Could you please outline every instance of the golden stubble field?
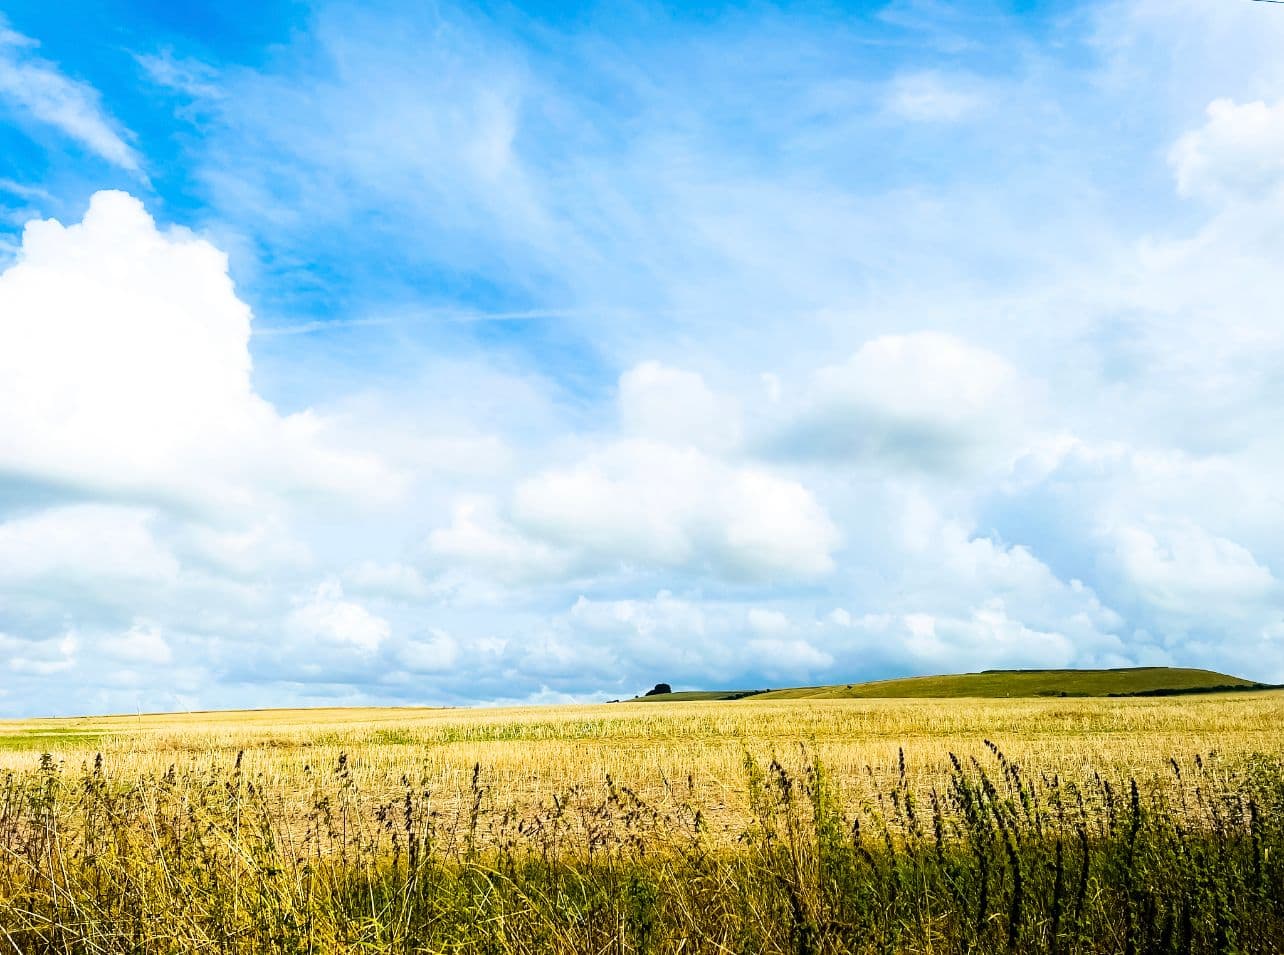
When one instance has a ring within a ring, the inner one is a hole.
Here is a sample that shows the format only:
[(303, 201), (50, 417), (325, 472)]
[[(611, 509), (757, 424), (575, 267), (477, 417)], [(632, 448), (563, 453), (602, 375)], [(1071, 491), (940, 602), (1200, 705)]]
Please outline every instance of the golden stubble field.
[(379, 709), (294, 710), (17, 721), (0, 724), (0, 947), (18, 952), (310, 952), (682, 953), (1049, 952), (1277, 953), (1284, 920), (1284, 691), (1138, 699), (755, 700), (483, 710)]
[(1284, 692), (1152, 698), (835, 700), (638, 703), (477, 710), (410, 708), (276, 710), (0, 721), (0, 770), (30, 770), (46, 752), (72, 773), (102, 754), (105, 773), (121, 783), (175, 772), (181, 777), (225, 773), (241, 756), (242, 772), (284, 809), (305, 810), (312, 784), (329, 778), (342, 761), (362, 802), (375, 804), (411, 787), (446, 808), (470, 799), (477, 771), (489, 811), (526, 812), (567, 794), (600, 792), (610, 779), (650, 801), (663, 800), (677, 789), (716, 826), (735, 830), (744, 807), (746, 757), (798, 766), (816, 760), (851, 800), (899, 771), (902, 754), (915, 788), (928, 791), (949, 775), (949, 756), (982, 756), (988, 739), (1029, 772), (1075, 778), (1101, 770), (1158, 779), (1171, 772), (1171, 760), (1284, 753)]

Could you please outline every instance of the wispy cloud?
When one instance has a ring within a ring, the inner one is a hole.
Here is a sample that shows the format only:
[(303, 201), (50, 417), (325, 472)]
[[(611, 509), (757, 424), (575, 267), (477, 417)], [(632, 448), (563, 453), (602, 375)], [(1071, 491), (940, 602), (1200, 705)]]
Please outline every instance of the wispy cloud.
[(141, 158), (127, 140), (131, 135), (103, 109), (100, 94), (93, 86), (66, 76), (57, 65), (37, 55), (37, 42), (10, 29), (0, 16), (0, 100), (7, 100), (14, 108), (38, 122), (54, 127), (102, 159), (130, 172), (141, 173)]
[(581, 315), (584, 310), (568, 309), (534, 309), (495, 311), (484, 311), (465, 309), (418, 309), (411, 312), (393, 315), (330, 319), (303, 322), (287, 325), (263, 326), (254, 329), (253, 334), (257, 339), (331, 332), (344, 329), (412, 326), (416, 324), (457, 323), (490, 323), (521, 322), (572, 317)]
[(167, 47), (153, 53), (135, 55), (135, 60), (149, 80), (157, 85), (192, 98), (211, 100), (220, 98), (223, 94), (218, 82), (218, 69), (197, 59), (179, 56), (171, 48)]
[(5, 193), (23, 199), (32, 199), (49, 200), (53, 198), (49, 192), (42, 188), (16, 182), (10, 179), (0, 178), (0, 193)]
[(907, 120), (923, 122), (955, 122), (973, 115), (986, 105), (986, 98), (975, 78), (962, 74), (944, 74), (936, 72), (917, 72), (898, 76), (891, 85), (886, 100), (886, 107), (892, 114)]

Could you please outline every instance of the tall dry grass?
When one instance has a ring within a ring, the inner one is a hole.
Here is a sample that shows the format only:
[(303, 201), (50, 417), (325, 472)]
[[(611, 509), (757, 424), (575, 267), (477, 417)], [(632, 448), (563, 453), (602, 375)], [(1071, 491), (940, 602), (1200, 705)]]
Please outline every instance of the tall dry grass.
[(1284, 796), (1278, 695), (1169, 701), (891, 701), (887, 703), (710, 704), (665, 708), (608, 707), (475, 713), (394, 711), (226, 715), (30, 724), (8, 727), (7, 773), (0, 775), (0, 947), (19, 952), (649, 952), (990, 952), (1275, 952), (1284, 945)]

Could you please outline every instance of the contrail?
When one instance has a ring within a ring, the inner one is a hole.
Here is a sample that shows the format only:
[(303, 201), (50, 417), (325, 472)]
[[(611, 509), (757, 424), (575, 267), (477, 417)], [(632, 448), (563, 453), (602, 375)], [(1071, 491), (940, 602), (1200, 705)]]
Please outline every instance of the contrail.
[(305, 334), (343, 328), (397, 325), (436, 320), (470, 323), (475, 322), (495, 322), (524, 321), (572, 316), (578, 312), (572, 309), (537, 309), (531, 310), (500, 312), (479, 312), (463, 310), (451, 310), (418, 312), (406, 315), (310, 321), (291, 325), (269, 326), (254, 329), (252, 333), (255, 337), (274, 337)]

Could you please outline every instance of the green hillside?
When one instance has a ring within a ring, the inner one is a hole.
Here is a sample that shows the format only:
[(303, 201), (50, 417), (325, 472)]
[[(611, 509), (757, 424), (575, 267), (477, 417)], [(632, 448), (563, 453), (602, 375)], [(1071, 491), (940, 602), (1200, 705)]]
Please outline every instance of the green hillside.
[(1155, 667), (1095, 670), (1072, 669), (1056, 670), (998, 670), (961, 674), (917, 677), (852, 684), (776, 690), (754, 697), (760, 699), (849, 698), (976, 697), (995, 698), (1008, 697), (1146, 695), (1266, 687), (1241, 678), (1204, 669)]
[(681, 691), (664, 694), (655, 694), (636, 697), (628, 702), (674, 702), (697, 701), (725, 701), (741, 699), (746, 697), (761, 695), (763, 691), (747, 690), (714, 690), (710, 691)]
[(1267, 689), (1271, 686), (1213, 671), (1193, 668), (1139, 667), (1108, 669), (989, 670), (975, 673), (914, 677), (860, 683), (768, 690), (683, 691), (635, 698), (637, 702), (727, 701), (749, 698), (756, 700), (867, 698), (990, 698), (1056, 696), (1102, 697), (1109, 696), (1172, 695), (1190, 693)]

